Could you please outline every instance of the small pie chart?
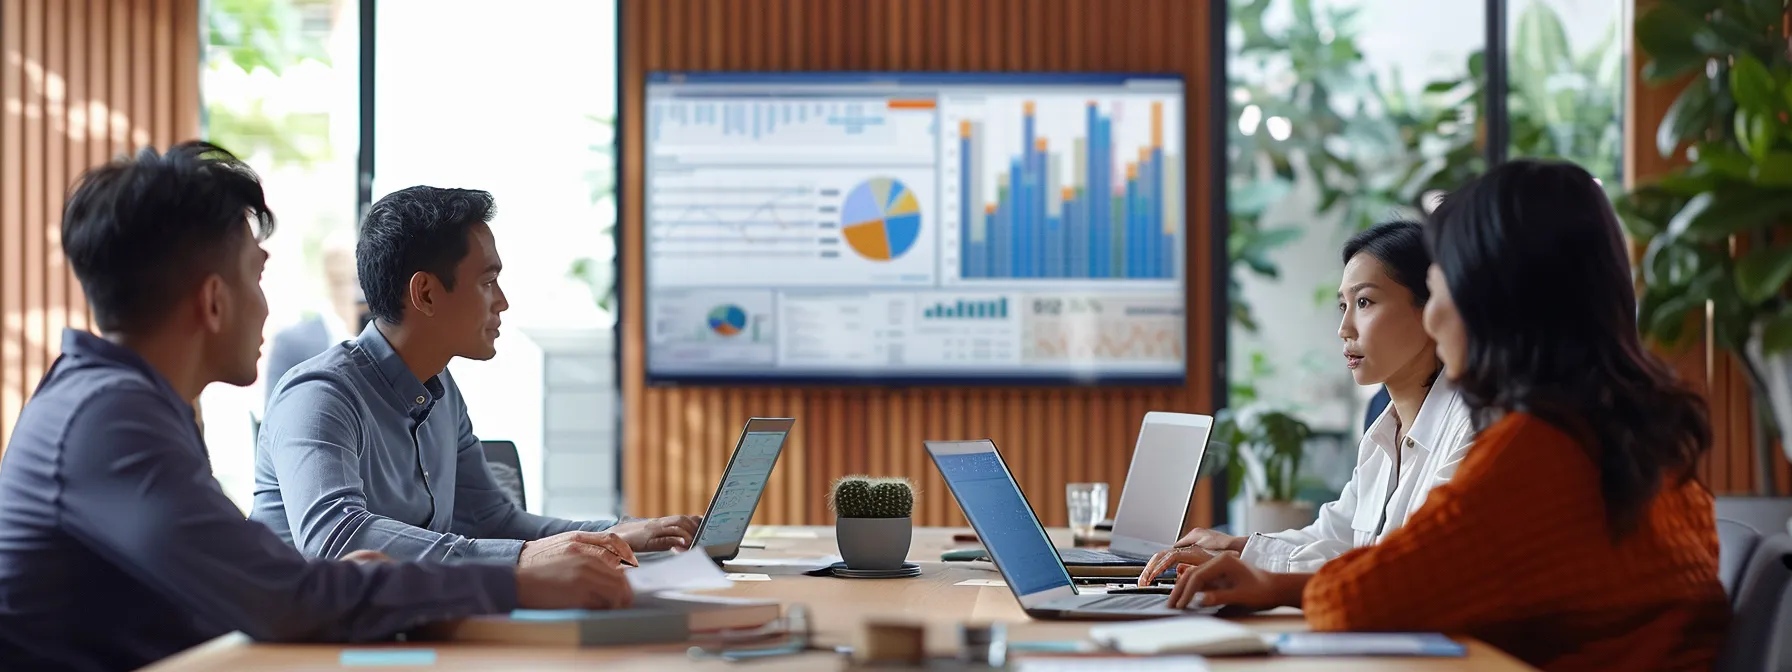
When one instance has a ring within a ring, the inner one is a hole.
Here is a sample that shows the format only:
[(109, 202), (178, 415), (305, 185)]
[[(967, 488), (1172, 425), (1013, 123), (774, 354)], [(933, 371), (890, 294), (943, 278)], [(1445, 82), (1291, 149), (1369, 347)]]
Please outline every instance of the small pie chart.
[(842, 233), (849, 246), (862, 257), (874, 261), (887, 262), (898, 258), (910, 250), (918, 239), (921, 227), (920, 204), (913, 191), (900, 181), (893, 178), (877, 177), (859, 183), (849, 192), (842, 207)]
[(709, 312), (707, 320), (709, 328), (717, 334), (726, 337), (731, 337), (742, 333), (747, 325), (747, 314), (741, 307), (731, 304), (725, 304), (714, 308)]

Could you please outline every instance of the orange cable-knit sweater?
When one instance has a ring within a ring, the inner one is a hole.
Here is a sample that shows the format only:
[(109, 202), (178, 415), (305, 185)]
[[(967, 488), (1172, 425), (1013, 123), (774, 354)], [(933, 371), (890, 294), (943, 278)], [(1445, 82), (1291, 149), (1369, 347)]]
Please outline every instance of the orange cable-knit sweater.
[(1555, 670), (1708, 669), (1723, 643), (1729, 617), (1726, 596), (1717, 577), (1718, 547), (1712, 497), (1701, 484), (1666, 481), (1635, 530), (1614, 544), (1608, 529), (1596, 464), (1574, 438), (1535, 416), (1515, 412), (1482, 432), (1452, 481), (1433, 490), (1423, 508), (1377, 545), (1356, 549), (1328, 562), (1306, 585), (1302, 603), (1308, 622), (1316, 630), (1395, 631), (1440, 631), (1477, 637), (1535, 666)]

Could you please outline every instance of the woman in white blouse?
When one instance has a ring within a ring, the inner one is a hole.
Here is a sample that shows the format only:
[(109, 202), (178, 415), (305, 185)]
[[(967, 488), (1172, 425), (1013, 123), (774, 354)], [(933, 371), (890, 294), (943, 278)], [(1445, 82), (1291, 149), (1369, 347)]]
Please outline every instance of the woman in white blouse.
[(1433, 342), (1422, 327), (1422, 311), (1429, 294), (1425, 281), (1430, 259), (1419, 223), (1393, 222), (1375, 226), (1352, 237), (1343, 247), (1344, 270), (1337, 297), (1342, 317), (1339, 329), (1344, 363), (1359, 386), (1386, 385), (1392, 402), (1364, 433), (1352, 477), (1337, 500), (1321, 506), (1315, 523), (1303, 528), (1241, 537), (1206, 529), (1194, 529), (1173, 548), (1154, 557), (1142, 577), (1154, 577), (1175, 565), (1203, 563), (1214, 553), (1231, 551), (1257, 567), (1276, 572), (1313, 572), (1326, 561), (1356, 547), (1370, 545), (1401, 525), (1422, 506), (1430, 489), (1450, 480), (1474, 436), (1468, 409), (1443, 377)]

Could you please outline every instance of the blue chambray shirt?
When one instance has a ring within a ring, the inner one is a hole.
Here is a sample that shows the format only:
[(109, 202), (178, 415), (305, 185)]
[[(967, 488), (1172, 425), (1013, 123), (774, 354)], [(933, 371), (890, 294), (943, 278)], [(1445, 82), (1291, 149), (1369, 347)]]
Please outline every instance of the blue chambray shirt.
[(265, 524), (310, 557), (336, 558), (356, 550), (375, 550), (399, 560), (444, 561), (475, 560), (517, 561), (523, 542), (574, 530), (602, 531), (615, 524), (611, 521), (578, 522), (529, 514), (503, 493), (490, 475), (463, 398), (448, 370), (420, 382), (378, 329), (377, 323), (369, 323), (358, 338), (343, 342), (291, 369), (274, 387), (258, 437), (255, 464), (255, 488), (251, 518)]

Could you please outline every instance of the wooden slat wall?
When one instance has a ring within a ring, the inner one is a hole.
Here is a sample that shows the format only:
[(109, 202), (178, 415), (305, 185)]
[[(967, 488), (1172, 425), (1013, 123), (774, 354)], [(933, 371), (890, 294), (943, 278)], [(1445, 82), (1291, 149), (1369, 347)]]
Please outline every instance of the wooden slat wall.
[[(1773, 468), (1778, 495), (1792, 495), (1792, 468), (1777, 444), (1772, 448), (1772, 465), (1759, 465), (1754, 448), (1754, 412), (1747, 373), (1732, 356), (1712, 345), (1710, 338), (1702, 338), (1681, 351), (1664, 353), (1685, 381), (1703, 393), (1709, 405), (1714, 437), (1713, 449), (1700, 461), (1700, 478), (1718, 495), (1757, 495), (1758, 469)], [(1686, 163), (1684, 148), (1673, 157), (1662, 157), (1657, 148), (1656, 133), (1665, 114), (1690, 78), (1671, 84), (1651, 87), (1640, 75), (1648, 57), (1633, 38), (1626, 90), (1627, 101), (1624, 156), (1627, 186), (1643, 185)], [(1639, 0), (1630, 16), (1636, 17), (1653, 5), (1655, 0)], [(1709, 335), (1709, 325), (1702, 320), (1696, 328)]]
[(199, 0), (5, 0), (0, 5), (0, 167), (0, 450), (4, 446), (20, 408), (58, 352), (63, 327), (89, 328), (89, 314), (79, 286), (60, 253), (60, 212), (68, 188), (84, 169), (149, 143), (163, 149), (177, 141), (199, 137)]
[[(751, 415), (796, 417), (799, 421), (754, 522), (765, 524), (831, 523), (823, 495), (832, 478), (854, 472), (913, 477), (920, 486), (917, 524), (962, 525), (963, 518), (923, 452), (921, 440), (990, 437), (1001, 446), (1039, 514), (1051, 525), (1065, 524), (1064, 483), (1103, 480), (1117, 498), (1141, 418), (1147, 410), (1213, 412), (1212, 288), (1203, 269), (1212, 255), (1208, 225), (1210, 160), (1204, 143), (1211, 100), (1207, 57), (1208, 3), (1169, 0), (623, 0), (622, 16), (623, 278), (624, 489), (630, 515), (702, 512), (741, 424)], [(1116, 71), (1181, 73), (1187, 84), (1189, 248), (1189, 378), (1186, 387), (1077, 389), (649, 388), (644, 385), (642, 289), (643, 73), (655, 70), (795, 70)], [(1208, 484), (1201, 484), (1193, 500), (1190, 523), (1210, 521)]]

